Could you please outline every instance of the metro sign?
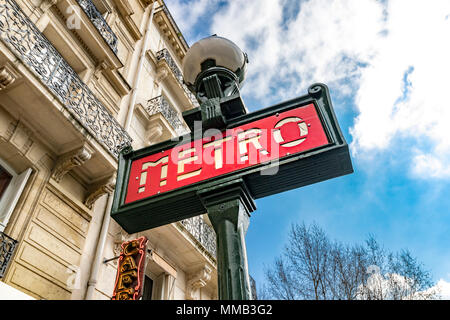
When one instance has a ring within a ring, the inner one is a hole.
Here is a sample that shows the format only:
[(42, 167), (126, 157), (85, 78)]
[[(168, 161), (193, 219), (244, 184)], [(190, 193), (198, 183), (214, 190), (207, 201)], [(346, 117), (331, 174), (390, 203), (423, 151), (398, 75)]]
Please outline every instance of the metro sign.
[(230, 120), (225, 130), (211, 133), (206, 132), (198, 137), (199, 130), (183, 137), (180, 141), (168, 141), (143, 149), (121, 154), (112, 216), (128, 233), (134, 233), (204, 213), (205, 209), (198, 194), (203, 189), (241, 178), (255, 199), (346, 174), (353, 172), (347, 145), (337, 123), (330, 101), (327, 87), (323, 84), (310, 87), (310, 94), (287, 102)]
[(158, 194), (240, 170), (263, 163), (274, 161), (291, 154), (295, 154), (323, 146), (329, 143), (314, 105), (310, 104), (227, 130), (219, 136), (210, 136), (144, 157), (133, 162), (127, 188), (125, 203), (131, 203)]

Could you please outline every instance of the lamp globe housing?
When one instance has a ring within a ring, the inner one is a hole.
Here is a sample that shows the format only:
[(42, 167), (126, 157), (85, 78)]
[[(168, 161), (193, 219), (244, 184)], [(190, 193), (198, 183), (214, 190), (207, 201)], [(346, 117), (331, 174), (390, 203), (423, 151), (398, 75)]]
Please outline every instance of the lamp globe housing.
[(190, 90), (197, 94), (200, 90), (202, 79), (212, 74), (216, 74), (226, 81), (233, 80), (239, 88), (241, 87), (246, 75), (246, 69), (248, 61), (247, 54), (242, 51), (235, 43), (225, 38), (215, 35), (201, 39), (192, 45), (188, 50), (183, 60), (182, 70), (184, 81)]

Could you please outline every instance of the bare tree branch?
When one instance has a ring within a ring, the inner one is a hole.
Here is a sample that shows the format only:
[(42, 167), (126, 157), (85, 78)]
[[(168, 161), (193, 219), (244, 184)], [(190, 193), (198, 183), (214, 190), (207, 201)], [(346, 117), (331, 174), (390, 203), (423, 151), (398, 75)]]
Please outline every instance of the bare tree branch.
[(395, 300), (412, 299), (433, 299), (437, 297), (437, 292), (429, 289), (433, 286), (430, 273), (411, 254), (407, 249), (395, 254), (387, 251), (379, 245), (374, 236), (370, 235), (364, 244), (351, 246), (330, 240), (324, 231), (315, 224), (307, 226), (303, 223), (292, 225), (289, 234), (289, 239), (281, 257), (277, 258), (271, 268), (265, 270), (267, 283), (264, 287), (264, 297), (273, 299), (290, 300), (296, 299), (321, 300), (353, 300), (357, 299), (376, 300), (391, 299)]

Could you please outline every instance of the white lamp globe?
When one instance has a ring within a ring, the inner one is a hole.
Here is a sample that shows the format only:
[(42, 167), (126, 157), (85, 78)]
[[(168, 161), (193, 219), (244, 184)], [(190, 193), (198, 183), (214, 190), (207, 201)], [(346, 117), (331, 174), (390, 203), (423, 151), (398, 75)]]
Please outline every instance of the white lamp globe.
[(188, 50), (183, 60), (182, 69), (184, 80), (188, 86), (193, 86), (197, 80), (197, 76), (202, 72), (202, 63), (208, 60), (214, 60), (217, 67), (222, 67), (234, 72), (239, 80), (239, 85), (242, 83), (245, 77), (247, 61), (247, 56), (238, 46), (228, 39), (214, 35), (200, 40), (194, 44)]

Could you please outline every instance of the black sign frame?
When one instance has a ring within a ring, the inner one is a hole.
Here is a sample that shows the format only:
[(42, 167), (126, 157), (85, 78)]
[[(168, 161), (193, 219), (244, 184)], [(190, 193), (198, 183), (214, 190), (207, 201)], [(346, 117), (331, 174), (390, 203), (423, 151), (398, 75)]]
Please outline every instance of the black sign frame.
[[(179, 142), (175, 140), (170, 140), (134, 151), (129, 146), (120, 152), (116, 185), (111, 213), (112, 218), (127, 232), (132, 234), (206, 213), (206, 209), (199, 194), (203, 189), (225, 184), (238, 180), (243, 181), (254, 199), (260, 198), (352, 173), (353, 171), (348, 145), (339, 126), (331, 101), (328, 87), (324, 84), (319, 83), (311, 86), (308, 90), (308, 94), (276, 105), (234, 118), (229, 120), (226, 129), (232, 128), (292, 109), (308, 105), (312, 103), (315, 107), (329, 141), (327, 145), (288, 156), (279, 159), (279, 167), (276, 175), (261, 175), (261, 171), (269, 168), (270, 164), (264, 163), (180, 188), (130, 203), (125, 204), (125, 200), (132, 162), (137, 159), (175, 147)], [(192, 142), (195, 134), (191, 132), (187, 136)]]

